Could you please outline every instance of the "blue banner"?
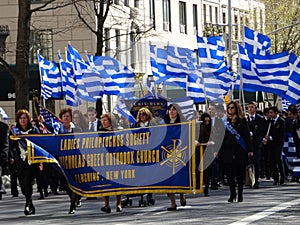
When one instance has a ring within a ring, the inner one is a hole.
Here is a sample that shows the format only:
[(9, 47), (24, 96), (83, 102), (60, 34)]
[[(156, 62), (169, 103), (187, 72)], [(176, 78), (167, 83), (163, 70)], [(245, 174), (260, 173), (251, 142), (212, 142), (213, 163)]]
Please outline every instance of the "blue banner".
[(202, 191), (202, 173), (199, 169), (199, 164), (201, 155), (199, 149), (196, 150), (194, 145), (195, 135), (195, 121), (170, 125), (162, 125), (144, 128), (129, 129), (109, 132), (98, 132), (55, 135), (26, 135), (21, 136), (27, 140), (28, 159), (32, 163), (47, 162), (56, 160), (60, 166), (69, 183), (70, 188), (77, 193), (84, 196), (101, 196), (121, 194), (164, 193), (197, 193)]

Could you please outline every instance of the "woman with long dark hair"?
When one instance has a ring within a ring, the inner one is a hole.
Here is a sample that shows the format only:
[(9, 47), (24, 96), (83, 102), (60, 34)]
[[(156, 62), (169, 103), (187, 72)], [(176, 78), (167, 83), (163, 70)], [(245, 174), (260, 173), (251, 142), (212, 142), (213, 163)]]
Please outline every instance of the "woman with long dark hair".
[(241, 107), (238, 103), (234, 101), (230, 101), (227, 105), (227, 119), (225, 123), (225, 134), (221, 149), (219, 153), (220, 159), (223, 165), (224, 171), (227, 177), (230, 190), (230, 196), (228, 200), (231, 203), (236, 200), (237, 195), (236, 192), (236, 186), (238, 186), (238, 202), (243, 202), (243, 187), (245, 176), (245, 171), (248, 160), (248, 157), (253, 155), (252, 147), (250, 141), (250, 133), (248, 128), (246, 118), (242, 115)]
[[(26, 144), (23, 139), (18, 140), (14, 140), (10, 139), (9, 144), (9, 151), (14, 152), (15, 159), (14, 157), (17, 172), (17, 176), (20, 184), (22, 193), (25, 197), (25, 205), (24, 214), (27, 215), (35, 214), (35, 208), (32, 201), (33, 186), (33, 182), (39, 170), (39, 164), (29, 164), (27, 157)], [(31, 120), (31, 116), (29, 112), (25, 109), (21, 109), (17, 111), (15, 119), (16, 126), (12, 128), (11, 135), (34, 134), (40, 133), (38, 128), (32, 125)]]

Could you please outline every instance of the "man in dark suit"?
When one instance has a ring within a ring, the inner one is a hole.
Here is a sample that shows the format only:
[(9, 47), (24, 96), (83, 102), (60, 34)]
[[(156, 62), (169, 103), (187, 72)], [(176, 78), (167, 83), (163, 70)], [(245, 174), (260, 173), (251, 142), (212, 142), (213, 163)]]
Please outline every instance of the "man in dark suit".
[(8, 125), (5, 123), (1, 121), (0, 122), (0, 201), (2, 198), (2, 194), (5, 194), (6, 192), (2, 185), (2, 180), (1, 176), (9, 173), (8, 164)]
[(260, 186), (259, 185), (258, 181), (261, 169), (260, 161), (261, 155), (261, 141), (264, 135), (263, 132), (264, 122), (264, 118), (260, 115), (256, 113), (257, 111), (257, 106), (255, 102), (250, 102), (248, 105), (248, 113), (249, 113), (247, 117), (248, 119), (248, 125), (250, 133), (251, 141), (251, 142), (253, 146), (253, 161), (255, 169), (255, 183), (253, 187), (253, 188), (257, 188)]
[(275, 185), (284, 183), (285, 177), (283, 165), (282, 160), (282, 150), (284, 142), (285, 121), (281, 118), (279, 117), (278, 113), (278, 109), (275, 105), (269, 109), (269, 113), (272, 120), (271, 123), (269, 134), (265, 136), (265, 140), (270, 144), (270, 166), (274, 182), (272, 183)]
[(296, 149), (296, 154), (297, 158), (300, 158), (300, 117), (298, 116), (297, 109), (296, 107), (292, 107), (288, 109), (288, 115), (289, 117), (292, 121), (292, 131), (293, 139)]

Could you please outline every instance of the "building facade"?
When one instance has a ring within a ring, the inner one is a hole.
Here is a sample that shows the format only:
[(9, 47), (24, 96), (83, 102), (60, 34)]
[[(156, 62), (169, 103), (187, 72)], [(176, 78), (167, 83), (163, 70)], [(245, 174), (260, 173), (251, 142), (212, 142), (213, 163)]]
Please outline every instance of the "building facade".
[[(243, 26), (247, 26), (260, 32), (264, 33), (265, 21), (265, 7), (261, 0), (239, 0), (231, 1), (231, 12), (227, 11), (229, 0), (114, 0), (105, 23), (104, 37), (105, 35), (103, 54), (116, 58), (133, 70), (140, 78), (151, 74), (150, 62), (149, 43), (161, 46), (172, 45), (193, 49), (197, 49), (196, 34), (202, 36), (220, 35), (226, 39), (228, 35), (228, 17), (231, 13), (232, 28), (233, 62), (236, 66), (235, 44), (242, 41), (243, 31)], [(48, 60), (57, 60), (57, 53), (59, 49), (63, 58), (65, 49), (69, 41), (83, 56), (86, 50), (89, 54), (95, 54), (97, 45), (96, 36), (79, 18), (75, 7), (73, 5), (42, 12), (37, 12), (32, 15), (30, 44), (30, 64), (37, 64), (37, 49)], [(9, 64), (15, 64), (15, 59), (18, 15), (18, 0), (1, 0), (0, 5), (0, 24), (9, 26), (10, 34), (6, 40), (6, 51), (3, 57)], [(78, 6), (80, 12), (92, 29), (96, 30), (97, 22), (93, 5), (87, 1), (85, 5)], [(13, 91), (11, 91), (5, 101), (0, 101), (1, 106), (12, 116), (14, 112)], [(116, 98), (103, 98), (107, 109), (111, 110)], [(48, 0), (32, 0), (32, 8), (38, 7)], [(57, 113), (65, 104), (63, 100), (54, 105)], [(84, 108), (93, 103), (87, 103), (80, 107)], [(58, 5), (59, 0), (50, 6), (54, 7)], [(137, 84), (142, 80), (137, 79)]]

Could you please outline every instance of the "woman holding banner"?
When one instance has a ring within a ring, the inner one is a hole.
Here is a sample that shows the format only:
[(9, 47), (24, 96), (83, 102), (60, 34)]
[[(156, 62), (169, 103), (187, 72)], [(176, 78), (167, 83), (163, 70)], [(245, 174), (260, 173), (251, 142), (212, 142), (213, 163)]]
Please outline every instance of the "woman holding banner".
[[(71, 122), (72, 120), (72, 109), (70, 108), (65, 108), (60, 111), (59, 117), (62, 121), (62, 125), (59, 128), (58, 132), (59, 134), (70, 133), (75, 133), (82, 132), (81, 128), (76, 126)], [(70, 214), (74, 214), (76, 209), (76, 206), (80, 208), (81, 204), (80, 200), (81, 196), (80, 196), (75, 193), (68, 187), (67, 183), (66, 178), (62, 177), (61, 182), (66, 183), (64, 184), (66, 187), (66, 191), (70, 198), (70, 209), (68, 213)], [(49, 124), (44, 122), (44, 118), (40, 115), (39, 117), (39, 121), (44, 123), (48, 130), (53, 133), (54, 132), (54, 128)]]
[[(176, 104), (170, 104), (167, 109), (168, 111), (167, 115), (164, 117), (164, 121), (167, 125), (168, 124), (180, 123), (180, 122), (185, 120), (180, 110), (180, 107)], [(177, 208), (175, 194), (173, 193), (169, 193), (168, 195), (170, 199), (171, 203), (171, 206), (166, 209), (169, 211), (175, 211)], [(181, 206), (185, 206), (186, 204), (185, 194), (180, 194), (180, 200)]]
[[(10, 139), (9, 144), (9, 152), (14, 153), (15, 159), (14, 157), (14, 162), (10, 162), (16, 165), (17, 172), (17, 176), (20, 184), (22, 193), (25, 197), (26, 200), (25, 205), (24, 214), (27, 215), (35, 214), (35, 208), (32, 201), (33, 187), (32, 188), (33, 182), (39, 170), (39, 164), (29, 164), (27, 160), (27, 150), (26, 152), (27, 147), (25, 141), (21, 139), (15, 140)], [(21, 109), (17, 111), (15, 119), (16, 125), (11, 131), (11, 135), (34, 134), (40, 133), (38, 128), (32, 125), (31, 120), (31, 116), (29, 112), (25, 109)]]
[[(101, 115), (100, 120), (101, 124), (101, 128), (98, 130), (104, 132), (113, 131), (112, 120), (112, 118), (110, 114), (106, 113), (106, 114)], [(108, 213), (112, 212), (111, 211), (111, 209), (109, 205), (109, 196), (104, 196), (104, 200), (105, 206), (101, 208), (101, 211)], [(121, 201), (121, 195), (117, 195), (116, 198), (116, 211), (118, 212), (122, 212)]]
[(250, 133), (248, 128), (246, 119), (243, 117), (240, 105), (234, 101), (230, 101), (227, 106), (227, 119), (225, 122), (225, 134), (221, 149), (219, 153), (220, 162), (223, 164), (224, 171), (227, 177), (230, 189), (230, 196), (228, 200), (231, 203), (236, 200), (236, 182), (238, 187), (238, 202), (243, 202), (243, 187), (245, 176), (245, 171), (248, 159), (248, 157), (253, 155), (252, 147), (250, 141)]

